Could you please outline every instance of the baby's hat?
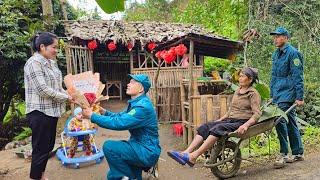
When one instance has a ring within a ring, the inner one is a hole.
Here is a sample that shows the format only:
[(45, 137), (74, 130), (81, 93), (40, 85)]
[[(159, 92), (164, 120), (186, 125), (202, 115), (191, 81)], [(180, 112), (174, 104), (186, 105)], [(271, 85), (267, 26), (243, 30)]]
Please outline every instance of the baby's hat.
[(75, 116), (82, 112), (82, 108), (80, 107), (78, 107), (74, 109), (73, 114)]

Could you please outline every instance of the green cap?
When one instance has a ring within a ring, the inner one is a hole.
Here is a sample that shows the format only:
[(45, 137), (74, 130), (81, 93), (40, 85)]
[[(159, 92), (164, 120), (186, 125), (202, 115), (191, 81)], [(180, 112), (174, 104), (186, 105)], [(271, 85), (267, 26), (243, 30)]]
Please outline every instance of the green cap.
[(136, 74), (138, 75), (129, 74), (128, 76), (138, 82), (141, 83), (144, 88), (145, 93), (147, 93), (148, 92), (150, 87), (151, 87), (151, 84), (149, 79), (147, 75), (145, 74)]
[(271, 32), (270, 35), (284, 35), (285, 36), (290, 37), (290, 35), (286, 28), (282, 27), (278, 27), (275, 31)]

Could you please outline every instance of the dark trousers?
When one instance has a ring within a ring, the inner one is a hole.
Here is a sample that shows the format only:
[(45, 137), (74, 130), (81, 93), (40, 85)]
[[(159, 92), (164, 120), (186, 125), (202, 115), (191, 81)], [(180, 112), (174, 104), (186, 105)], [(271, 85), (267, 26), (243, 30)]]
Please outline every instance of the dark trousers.
[[(283, 119), (277, 124), (276, 129), (280, 143), (280, 153), (287, 154), (288, 154), (289, 150), (288, 149), (288, 137), (289, 139), (290, 147), (293, 155), (303, 154), (304, 150), (302, 141), (301, 137), (295, 116), (296, 116), (295, 109), (292, 109), (287, 115), (289, 120), (288, 124), (285, 119)], [(278, 106), (284, 111), (285, 111), (290, 108), (290, 106), (294, 103), (279, 103)]]
[(206, 138), (210, 135), (217, 137), (220, 137), (225, 135), (236, 130), (248, 120), (242, 119), (233, 119), (229, 118), (221, 121), (211, 121), (204, 124), (200, 126), (197, 130), (199, 135), (203, 137), (203, 139), (208, 139)]
[(33, 179), (41, 179), (42, 174), (45, 170), (49, 156), (49, 153), (53, 150), (55, 142), (56, 130), (58, 118), (45, 115), (45, 114), (39, 111), (33, 111), (27, 114), (27, 118), (30, 122), (30, 127), (32, 130), (32, 157), (30, 174), (30, 178)]

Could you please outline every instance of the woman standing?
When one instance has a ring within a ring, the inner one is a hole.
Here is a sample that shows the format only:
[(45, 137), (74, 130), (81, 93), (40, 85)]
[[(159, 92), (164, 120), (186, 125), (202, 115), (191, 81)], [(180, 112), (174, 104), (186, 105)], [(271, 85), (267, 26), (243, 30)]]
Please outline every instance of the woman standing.
[(30, 126), (32, 130), (32, 158), (30, 174), (30, 179), (47, 179), (44, 174), (49, 155), (49, 154), (53, 149), (55, 143), (56, 129), (58, 119), (65, 111), (65, 102), (67, 99), (71, 99), (62, 87), (62, 74), (55, 61), (58, 50), (58, 39), (56, 35), (49, 32), (43, 32), (43, 33), (35, 35), (32, 40), (31, 45), (34, 52), (33, 56), (29, 58), (24, 67), (25, 96), (26, 100), (26, 113), (27, 118), (30, 122)]

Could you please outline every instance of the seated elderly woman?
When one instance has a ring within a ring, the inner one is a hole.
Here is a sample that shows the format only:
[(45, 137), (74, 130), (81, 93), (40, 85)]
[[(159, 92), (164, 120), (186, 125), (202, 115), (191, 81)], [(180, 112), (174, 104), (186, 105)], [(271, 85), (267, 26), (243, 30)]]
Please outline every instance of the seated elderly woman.
[[(171, 151), (167, 152), (168, 155), (179, 163), (183, 165), (188, 164), (191, 168), (195, 163), (197, 158), (202, 154), (212, 147), (216, 142), (218, 138), (236, 130), (240, 134), (244, 134), (251, 125), (255, 124), (261, 115), (260, 106), (261, 99), (259, 93), (251, 86), (258, 80), (258, 74), (257, 70), (253, 68), (248, 67), (242, 69), (240, 73), (239, 79), (239, 83), (240, 87), (234, 93), (229, 111), (225, 115), (219, 119), (214, 121), (208, 122), (200, 126), (197, 130), (197, 134), (188, 148), (181, 152), (177, 151)], [(197, 150), (196, 148), (202, 143), (202, 144)]]

